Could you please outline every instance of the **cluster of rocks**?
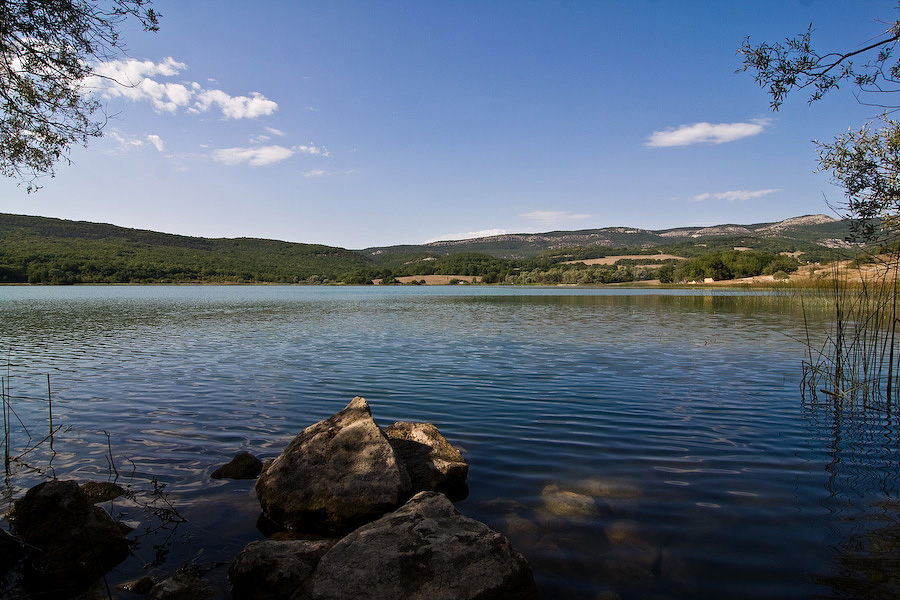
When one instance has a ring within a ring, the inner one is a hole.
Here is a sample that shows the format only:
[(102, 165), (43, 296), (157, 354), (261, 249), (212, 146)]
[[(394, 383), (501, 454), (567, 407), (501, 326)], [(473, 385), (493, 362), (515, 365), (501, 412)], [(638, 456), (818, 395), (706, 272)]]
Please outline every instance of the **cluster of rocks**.
[[(431, 424), (400, 422), (382, 430), (373, 420), (367, 400), (357, 397), (340, 413), (309, 427), (296, 436), (279, 456), (267, 464), (244, 452), (212, 475), (217, 478), (257, 478), (255, 488), (264, 517), (282, 532), (277, 538), (250, 542), (233, 561), (228, 572), (234, 600), (280, 599), (321, 600), (341, 598), (459, 600), (537, 599), (533, 575), (525, 558), (500, 534), (459, 512), (451, 501), (465, 498), (468, 466), (462, 455)], [(55, 598), (78, 593), (128, 556), (128, 544), (121, 527), (73, 482), (49, 481), (31, 490), (16, 505), (11, 520), (16, 534), (28, 549), (26, 579), (31, 571), (31, 594)], [(149, 588), (149, 600), (213, 597), (212, 587), (194, 574), (183, 572)], [(77, 556), (75, 546), (89, 548), (89, 556)], [(53, 596), (40, 582), (54, 583)], [(0, 564), (7, 540), (0, 538)], [(39, 514), (58, 514), (51, 523)], [(60, 592), (59, 581), (69, 582)]]

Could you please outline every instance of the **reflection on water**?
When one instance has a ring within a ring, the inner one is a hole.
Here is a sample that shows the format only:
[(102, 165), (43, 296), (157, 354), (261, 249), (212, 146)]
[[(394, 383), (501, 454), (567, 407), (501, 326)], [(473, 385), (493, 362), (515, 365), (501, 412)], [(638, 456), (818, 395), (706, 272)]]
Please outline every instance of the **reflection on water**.
[[(402, 420), (430, 421), (463, 450), (470, 465), (470, 495), (458, 508), (509, 536), (533, 565), (543, 598), (762, 598), (847, 597), (889, 579), (897, 514), (895, 432), (863, 427), (802, 406), (799, 390), (804, 336), (802, 309), (789, 299), (703, 292), (516, 288), (308, 288), (274, 287), (216, 287), (0, 288), (0, 349), (8, 356), (10, 385), (23, 399), (17, 409), (26, 423), (46, 423), (46, 373), (50, 373), (54, 394), (54, 420), (70, 428), (55, 439), (53, 464), (61, 477), (108, 479), (110, 446), (118, 471), (140, 490), (150, 490), (155, 476), (185, 518), (159, 566), (151, 543), (118, 569), (118, 580), (150, 568), (169, 573), (182, 562), (226, 563), (249, 541), (260, 537), (251, 483), (210, 480), (209, 474), (241, 449), (270, 459), (301, 429), (339, 410), (355, 395), (366, 396), (380, 425)], [(17, 491), (32, 483), (27, 472), (11, 482)], [(864, 440), (852, 440), (849, 431), (866, 432)]]
[(829, 459), (825, 469), (828, 476), (826, 487), (830, 493), (828, 505), (842, 526), (832, 543), (835, 553), (832, 572), (819, 578), (820, 582), (830, 586), (838, 597), (861, 598), (900, 598), (900, 479), (897, 417), (886, 404), (888, 410), (874, 410), (852, 403), (835, 401), (826, 403), (812, 401), (806, 405), (808, 418), (822, 434), (823, 443), (828, 449)]

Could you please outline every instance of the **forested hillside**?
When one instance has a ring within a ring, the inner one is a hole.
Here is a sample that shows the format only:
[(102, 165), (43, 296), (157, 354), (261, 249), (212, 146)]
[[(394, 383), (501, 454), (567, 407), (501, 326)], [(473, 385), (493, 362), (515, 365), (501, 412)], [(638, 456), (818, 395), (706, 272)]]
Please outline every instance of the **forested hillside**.
[(402, 276), (455, 275), (463, 281), (509, 284), (605, 284), (658, 279), (670, 283), (709, 278), (719, 279), (791, 272), (803, 262), (823, 262), (848, 257), (861, 251), (847, 244), (848, 223), (821, 216), (803, 217), (775, 223), (746, 226), (732, 225), (694, 229), (685, 228), (657, 232), (625, 228), (540, 234), (523, 234), (413, 246), (400, 246), (354, 251), (327, 246), (247, 238), (217, 239), (183, 236), (90, 223), (0, 213), (0, 283), (76, 284), (81, 283), (343, 283), (347, 284), (392, 283)]
[(0, 214), (0, 282), (19, 282), (59, 284), (88, 283), (242, 282), (313, 283), (341, 280), (371, 266), (371, 261), (353, 251), (321, 245), (301, 244), (249, 238), (215, 239), (181, 236), (93, 223), (27, 216)]

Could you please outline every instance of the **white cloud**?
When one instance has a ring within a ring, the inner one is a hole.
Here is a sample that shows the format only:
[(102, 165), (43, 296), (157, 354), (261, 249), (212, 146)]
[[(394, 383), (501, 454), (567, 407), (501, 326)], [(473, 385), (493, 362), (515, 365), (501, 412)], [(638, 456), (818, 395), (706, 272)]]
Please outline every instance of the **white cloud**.
[(735, 190), (717, 193), (704, 193), (693, 197), (693, 200), (698, 202), (710, 199), (723, 200), (730, 202), (740, 202), (774, 193), (780, 191), (780, 189), (766, 189), (762, 190)]
[(238, 119), (245, 118), (254, 118), (271, 114), (277, 110), (278, 104), (253, 91), (251, 97), (243, 96), (231, 96), (221, 90), (203, 90), (196, 94), (196, 99), (192, 108), (199, 112), (204, 112), (214, 105), (218, 106), (226, 118)]
[(431, 243), (439, 241), (461, 240), (502, 235), (510, 233), (508, 230), (500, 229), (489, 229), (485, 230), (471, 232), (446, 234), (428, 240), (423, 243)]
[(144, 145), (144, 141), (140, 139), (130, 138), (126, 138), (117, 131), (114, 130), (109, 132), (109, 137), (119, 144), (119, 150), (127, 151)]
[(331, 156), (330, 152), (326, 149), (317, 147), (311, 144), (307, 145), (301, 145), (293, 146), (292, 149), (296, 151), (304, 154), (313, 155), (318, 155), (326, 157), (330, 157)]
[(195, 81), (187, 84), (156, 81), (153, 77), (172, 77), (180, 74), (188, 66), (170, 57), (158, 63), (133, 59), (116, 60), (98, 64), (95, 68), (95, 75), (82, 82), (85, 89), (92, 90), (106, 98), (125, 98), (135, 102), (142, 101), (150, 102), (157, 111), (173, 113), (180, 108), (187, 108), (191, 112), (200, 113), (217, 106), (226, 119), (256, 118), (274, 113), (278, 107), (277, 103), (254, 91), (248, 96), (232, 96), (220, 89), (207, 90)]
[(592, 216), (588, 214), (574, 214), (561, 211), (551, 211), (535, 210), (520, 216), (536, 223), (539, 227), (555, 227), (569, 224), (573, 221), (587, 220)]
[(154, 134), (147, 135), (147, 140), (160, 152), (164, 152), (164, 143), (162, 139), (158, 135)]
[(303, 175), (305, 177), (309, 177), (307, 178), (324, 176), (326, 171), (318, 169), (314, 169), (304, 172)]
[(218, 161), (230, 166), (234, 166), (245, 163), (251, 166), (264, 166), (272, 164), (288, 159), (295, 153), (293, 150), (276, 145), (253, 148), (233, 148), (216, 150), (213, 154), (213, 158)]
[(676, 129), (671, 128), (663, 131), (655, 131), (645, 144), (650, 147), (664, 147), (685, 146), (700, 143), (710, 143), (717, 144), (729, 142), (761, 133), (770, 120), (767, 119), (758, 119), (751, 122), (713, 124), (706, 122), (697, 123), (689, 125), (682, 125)]
[(286, 134), (282, 131), (278, 129), (271, 127), (265, 127), (265, 132), (266, 130), (269, 134), (281, 137), (284, 137)]

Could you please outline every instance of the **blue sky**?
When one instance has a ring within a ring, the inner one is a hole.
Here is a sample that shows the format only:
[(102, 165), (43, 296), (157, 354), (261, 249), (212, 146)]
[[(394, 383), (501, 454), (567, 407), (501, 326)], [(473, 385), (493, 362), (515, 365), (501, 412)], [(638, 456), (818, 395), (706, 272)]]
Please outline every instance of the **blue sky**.
[(359, 248), (508, 233), (628, 226), (655, 229), (728, 223), (757, 223), (829, 211), (826, 201), (839, 202), (842, 193), (816, 167), (814, 139), (826, 140), (878, 117), (877, 109), (859, 105), (846, 88), (811, 106), (802, 93), (790, 98), (776, 114), (750, 74), (735, 74), (742, 64), (736, 50), (748, 34), (753, 42), (777, 42), (815, 25), (813, 40), (820, 49), (851, 49), (878, 36), (899, 15), (891, 1), (794, 0), (450, 1), (299, 1), (155, 0), (153, 5), (162, 15), (160, 33), (144, 33), (136, 25), (123, 28), (128, 53), (119, 62), (100, 66), (103, 73), (138, 84), (127, 88), (87, 82), (103, 100), (110, 118), (102, 138), (72, 152), (73, 166), (63, 166), (33, 195), (11, 180), (0, 181), (0, 211), (90, 221), (205, 237), (258, 237)]

